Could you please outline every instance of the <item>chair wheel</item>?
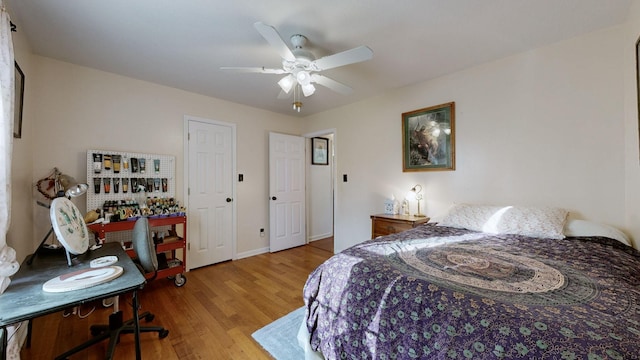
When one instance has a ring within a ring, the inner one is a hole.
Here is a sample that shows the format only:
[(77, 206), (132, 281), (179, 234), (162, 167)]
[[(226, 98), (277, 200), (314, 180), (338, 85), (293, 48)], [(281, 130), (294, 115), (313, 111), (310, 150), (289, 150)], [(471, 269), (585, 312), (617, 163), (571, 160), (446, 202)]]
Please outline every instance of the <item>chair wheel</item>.
[(169, 330), (163, 329), (163, 330), (159, 332), (159, 339), (162, 339), (168, 336), (169, 332)]
[(187, 277), (181, 274), (178, 274), (175, 278), (174, 283), (176, 287), (181, 287), (185, 285), (187, 281)]
[(150, 322), (154, 320), (155, 316), (155, 315), (150, 313), (145, 316), (145, 320), (146, 322)]

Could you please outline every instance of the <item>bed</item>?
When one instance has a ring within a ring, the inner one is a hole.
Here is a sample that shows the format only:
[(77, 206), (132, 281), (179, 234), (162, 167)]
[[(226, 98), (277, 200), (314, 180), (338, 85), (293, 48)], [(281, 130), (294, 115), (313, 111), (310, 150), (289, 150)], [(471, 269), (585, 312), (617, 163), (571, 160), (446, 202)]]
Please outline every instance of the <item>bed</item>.
[(561, 209), (473, 206), (462, 205), (454, 207), (438, 226), (427, 224), (405, 232), (366, 241), (335, 255), (320, 266), (309, 276), (304, 288), (306, 314), (299, 332), (299, 342), (307, 348), (307, 358), (346, 359), (638, 359), (640, 355), (640, 252), (631, 247), (625, 235), (613, 228), (581, 220), (567, 220), (567, 212)]

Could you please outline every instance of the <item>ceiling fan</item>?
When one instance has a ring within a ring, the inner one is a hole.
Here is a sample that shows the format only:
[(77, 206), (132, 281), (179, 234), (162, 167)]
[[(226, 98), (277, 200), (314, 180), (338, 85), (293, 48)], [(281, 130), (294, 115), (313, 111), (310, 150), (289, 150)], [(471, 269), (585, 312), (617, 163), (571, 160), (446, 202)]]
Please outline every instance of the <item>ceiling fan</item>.
[(299, 88), (305, 97), (311, 96), (315, 91), (314, 83), (325, 87), (344, 95), (350, 94), (353, 90), (348, 86), (318, 73), (322, 71), (372, 59), (373, 51), (366, 46), (361, 46), (335, 54), (316, 59), (312, 53), (304, 48), (308, 38), (299, 34), (292, 35), (290, 39), (293, 49), (289, 48), (275, 28), (260, 22), (255, 22), (254, 27), (278, 53), (282, 59), (282, 69), (259, 67), (221, 67), (221, 70), (225, 70), (248, 73), (277, 74), (287, 74), (277, 82), (282, 91), (278, 97), (283, 98), (288, 96), (293, 89), (294, 95), (293, 109), (299, 112), (302, 104), (297, 97), (297, 92)]

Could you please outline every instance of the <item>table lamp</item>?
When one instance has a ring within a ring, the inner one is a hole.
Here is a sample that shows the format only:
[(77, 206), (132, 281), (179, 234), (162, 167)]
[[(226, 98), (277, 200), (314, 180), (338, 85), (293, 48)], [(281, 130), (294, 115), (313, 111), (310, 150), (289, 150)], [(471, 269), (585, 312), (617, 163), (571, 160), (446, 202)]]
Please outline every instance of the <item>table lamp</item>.
[(416, 184), (410, 191), (410, 192), (415, 198), (417, 202), (417, 213), (413, 216), (418, 217), (425, 217), (427, 216), (421, 213), (420, 202), (421, 201), (423, 197), (421, 193), (422, 189), (422, 185)]

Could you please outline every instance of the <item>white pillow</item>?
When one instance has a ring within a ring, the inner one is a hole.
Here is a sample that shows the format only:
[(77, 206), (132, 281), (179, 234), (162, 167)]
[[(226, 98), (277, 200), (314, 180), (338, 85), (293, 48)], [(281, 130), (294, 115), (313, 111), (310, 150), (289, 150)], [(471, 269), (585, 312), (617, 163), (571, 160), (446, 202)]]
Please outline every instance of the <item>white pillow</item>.
[(496, 234), (515, 234), (542, 238), (561, 239), (565, 237), (563, 230), (568, 213), (565, 209), (547, 207), (543, 208), (515, 206), (499, 206), (456, 204), (450, 210), (443, 220), (440, 225), (473, 230)]
[(594, 222), (583, 220), (573, 219), (569, 219), (564, 228), (564, 234), (567, 236), (602, 236), (616, 240), (626, 245), (631, 246), (631, 242), (627, 236), (619, 230), (613, 227), (606, 225)]

